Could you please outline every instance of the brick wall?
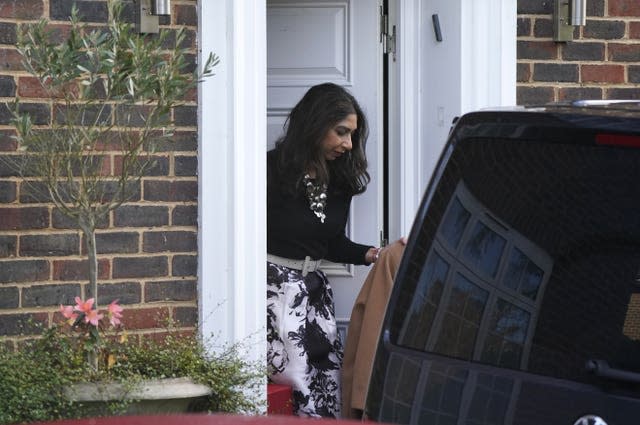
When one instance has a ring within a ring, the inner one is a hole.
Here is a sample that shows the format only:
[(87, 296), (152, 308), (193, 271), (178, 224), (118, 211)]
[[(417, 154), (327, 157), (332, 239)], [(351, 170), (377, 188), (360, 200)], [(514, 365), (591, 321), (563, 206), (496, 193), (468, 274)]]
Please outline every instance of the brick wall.
[[(137, 198), (111, 213), (107, 220), (100, 225), (97, 236), (99, 260), (99, 296), (103, 305), (118, 297), (125, 308), (124, 317), (126, 327), (134, 333), (154, 332), (162, 329), (163, 318), (177, 319), (187, 330), (195, 326), (197, 315), (197, 158), (196, 103), (192, 102), (173, 111), (178, 130), (174, 140), (159, 147), (157, 153), (158, 165), (141, 181)], [(59, 318), (56, 314), (59, 304), (72, 304), (74, 297), (87, 295), (86, 261), (82, 234), (71, 222), (50, 204), (29, 194), (28, 186), (0, 161), (0, 333), (9, 344), (33, 332), (23, 325), (29, 319), (49, 323)], [(20, 25), (43, 18), (49, 18), (60, 34), (64, 34), (72, 4), (72, 0), (33, 0), (5, 1), (0, 2), (0, 156), (15, 155), (15, 144), (11, 137), (13, 133), (5, 103), (19, 95), (37, 123), (46, 125), (51, 119), (52, 111), (36, 81), (21, 68), (19, 56), (15, 49), (16, 33)], [(187, 25), (195, 59), (196, 21), (196, 0), (173, 0), (171, 18), (161, 18), (161, 26), (167, 28)], [(105, 0), (75, 1), (82, 16), (90, 25), (101, 26), (107, 21), (107, 9)], [(117, 165), (116, 152), (105, 151), (113, 166)]]
[(588, 0), (586, 26), (575, 28), (572, 42), (554, 42), (552, 19), (554, 0), (518, 0), (517, 51), (517, 104), (537, 104), (555, 101), (568, 101), (578, 99), (640, 99), (640, 2), (627, 0)]

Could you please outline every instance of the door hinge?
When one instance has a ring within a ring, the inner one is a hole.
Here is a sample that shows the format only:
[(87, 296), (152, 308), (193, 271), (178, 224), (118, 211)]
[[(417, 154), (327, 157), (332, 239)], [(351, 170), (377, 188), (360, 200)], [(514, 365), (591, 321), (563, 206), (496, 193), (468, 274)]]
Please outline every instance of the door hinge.
[(396, 26), (392, 25), (390, 30), (389, 25), (389, 19), (388, 15), (384, 13), (382, 5), (380, 8), (380, 41), (383, 46), (383, 54), (391, 55), (394, 62), (396, 61)]
[(379, 240), (379, 247), (382, 248), (383, 248), (388, 245), (388, 239), (384, 237), (384, 231), (382, 230), (380, 230), (379, 235), (380, 235)]

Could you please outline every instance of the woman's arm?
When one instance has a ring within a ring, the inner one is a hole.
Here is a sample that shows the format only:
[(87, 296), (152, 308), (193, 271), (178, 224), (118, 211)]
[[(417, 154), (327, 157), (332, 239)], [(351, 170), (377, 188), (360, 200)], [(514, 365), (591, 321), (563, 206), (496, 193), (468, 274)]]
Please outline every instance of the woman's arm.
[(358, 244), (348, 239), (343, 231), (329, 242), (327, 259), (334, 262), (361, 265), (370, 264), (375, 261), (375, 255), (377, 252), (377, 248), (367, 245)]

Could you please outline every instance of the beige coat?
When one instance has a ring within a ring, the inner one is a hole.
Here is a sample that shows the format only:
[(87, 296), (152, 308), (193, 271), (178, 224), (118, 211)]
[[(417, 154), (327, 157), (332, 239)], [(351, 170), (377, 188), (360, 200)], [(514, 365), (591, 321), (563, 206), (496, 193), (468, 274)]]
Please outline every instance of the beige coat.
[(400, 242), (394, 242), (381, 251), (378, 259), (370, 271), (357, 297), (352, 311), (351, 318), (347, 333), (342, 371), (342, 418), (359, 419), (362, 415), (367, 394), (372, 365), (375, 354), (386, 307), (404, 248), (404, 244)]

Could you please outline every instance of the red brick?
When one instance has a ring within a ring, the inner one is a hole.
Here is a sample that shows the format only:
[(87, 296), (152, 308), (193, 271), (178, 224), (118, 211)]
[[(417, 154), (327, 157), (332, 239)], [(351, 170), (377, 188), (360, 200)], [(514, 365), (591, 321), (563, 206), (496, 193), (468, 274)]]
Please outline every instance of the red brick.
[(38, 19), (43, 17), (44, 8), (44, 4), (43, 0), (2, 0), (0, 3), (0, 17), (5, 18), (32, 19)]
[[(108, 132), (102, 139), (97, 142), (95, 147), (97, 150), (110, 151), (122, 151), (122, 142), (121, 138), (124, 135), (114, 132)], [(137, 137), (138, 130), (130, 130), (131, 137)]]
[(640, 16), (640, 2), (636, 1), (624, 0), (609, 0), (608, 5), (608, 12), (609, 16), (634, 16), (636, 17)]
[(0, 70), (13, 71), (19, 71), (23, 70), (22, 59), (21, 55), (14, 49), (3, 48), (5, 49), (0, 49)]
[(68, 24), (56, 24), (50, 23), (47, 27), (47, 31), (49, 31), (50, 37), (49, 41), (53, 43), (62, 43), (66, 41), (69, 37), (71, 30), (71, 26)]
[(640, 22), (630, 22), (629, 25), (629, 38), (632, 39), (640, 39)]
[(624, 66), (620, 65), (581, 65), (581, 81), (583, 82), (616, 84), (624, 82)]
[(13, 130), (2, 130), (0, 133), (0, 151), (9, 152), (15, 151), (17, 148), (17, 142), (12, 138), (17, 133)]
[(176, 5), (174, 9), (175, 13), (175, 22), (177, 25), (192, 26), (197, 26), (197, 16), (196, 9), (195, 5)]
[(24, 207), (22, 208), (0, 208), (0, 230), (13, 230), (36, 229), (49, 227), (49, 213), (47, 208), (41, 207)]
[(170, 317), (169, 309), (165, 307), (163, 308), (149, 308), (143, 309), (139, 308), (133, 309), (125, 308), (123, 312), (123, 318), (122, 320), (126, 328), (130, 330), (135, 329), (139, 329), (162, 328), (166, 327), (167, 322)]
[(41, 84), (39, 79), (35, 77), (25, 76), (18, 78), (18, 95), (22, 97), (31, 98), (44, 98), (48, 96), (47, 92)]
[[(53, 269), (53, 280), (75, 281), (80, 280), (88, 280), (88, 260), (54, 260), (52, 265)], [(108, 279), (110, 275), (110, 264), (108, 259), (98, 259), (98, 279)]]
[(184, 99), (186, 101), (194, 101), (194, 103), (197, 99), (197, 90), (198, 89), (194, 88), (190, 90), (185, 94)]
[(537, 41), (517, 40), (517, 55), (518, 59), (558, 59), (558, 44), (551, 41)]
[(608, 58), (610, 61), (623, 62), (637, 62), (640, 55), (640, 44), (630, 44), (614, 43), (610, 43), (608, 47)]

